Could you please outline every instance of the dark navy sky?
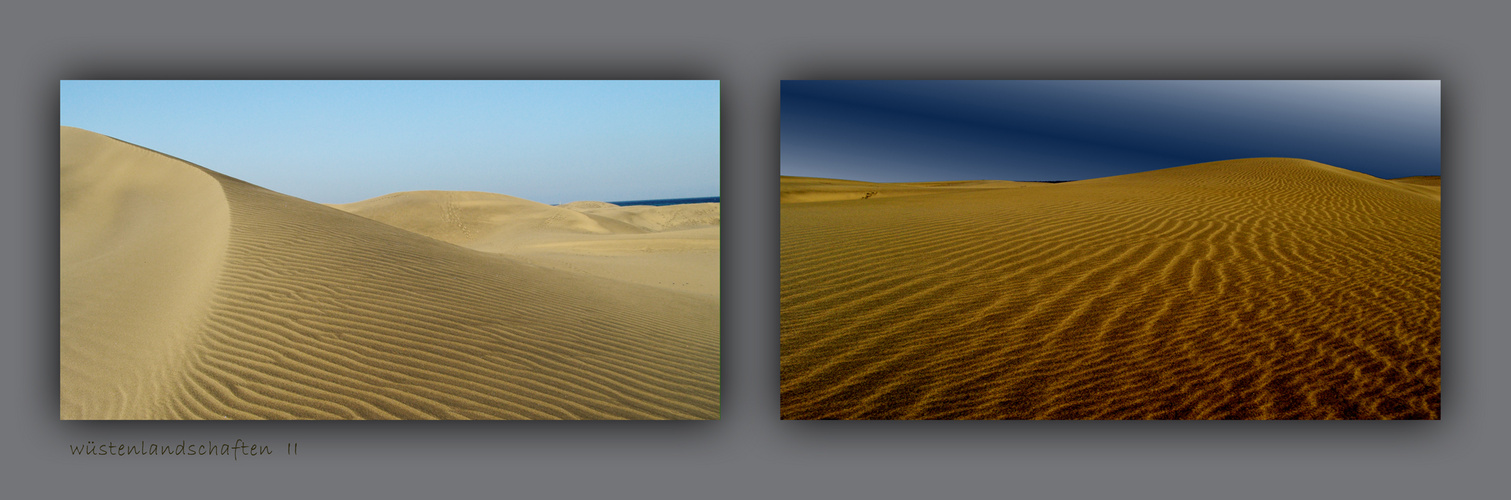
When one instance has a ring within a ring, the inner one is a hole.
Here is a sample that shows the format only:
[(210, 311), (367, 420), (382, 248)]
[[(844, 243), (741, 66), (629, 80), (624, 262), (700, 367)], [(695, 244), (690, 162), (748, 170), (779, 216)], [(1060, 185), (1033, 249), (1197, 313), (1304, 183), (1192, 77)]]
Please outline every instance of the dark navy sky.
[(1440, 81), (783, 81), (781, 88), (781, 174), (886, 182), (987, 179), (1016, 180), (1069, 180), (1102, 177), (1212, 161), (1256, 157), (1290, 157), (1308, 159), (1384, 178), (1441, 174)]

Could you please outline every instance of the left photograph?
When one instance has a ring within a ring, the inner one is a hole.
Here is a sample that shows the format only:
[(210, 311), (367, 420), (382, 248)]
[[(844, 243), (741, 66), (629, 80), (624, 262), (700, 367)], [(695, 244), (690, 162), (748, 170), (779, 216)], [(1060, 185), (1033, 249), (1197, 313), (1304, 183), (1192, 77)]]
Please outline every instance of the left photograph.
[(60, 419), (68, 420), (438, 420), (705, 420), (720, 417), (720, 128), (719, 81), (117, 81), (60, 81), (59, 194)]

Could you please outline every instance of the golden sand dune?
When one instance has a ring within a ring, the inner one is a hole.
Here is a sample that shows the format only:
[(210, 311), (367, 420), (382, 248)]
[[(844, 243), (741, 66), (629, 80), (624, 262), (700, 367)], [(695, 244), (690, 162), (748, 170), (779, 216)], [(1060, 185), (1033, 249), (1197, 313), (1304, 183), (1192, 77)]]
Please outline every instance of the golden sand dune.
[(720, 204), (708, 203), (665, 206), (619, 206), (602, 202), (581, 201), (555, 206), (498, 194), (466, 192), (426, 191), (397, 193), (355, 203), (332, 206), (348, 212), (479, 251), (507, 255), (532, 264), (703, 296), (717, 299), (719, 291)]
[[(527, 418), (532, 419), (717, 418), (719, 413), (718, 308), (717, 299), (527, 264), (507, 255), (479, 252), (248, 184), (173, 158), (90, 132), (65, 127), (61, 130), (60, 243), (61, 416), (66, 419), (416, 419)], [(570, 230), (597, 231), (589, 218), (564, 224)]]
[(1408, 177), (1393, 179), (1397, 182), (1415, 184), (1434, 187), (1441, 187), (1441, 176), (1411, 176), (1413, 177)]
[(781, 336), (782, 416), (789, 419), (1154, 419), (1439, 418), (1440, 401), (1440, 205), (1437, 192), (1417, 183), (1385, 180), (1310, 161), (1261, 157), (1021, 189), (939, 190), (934, 194), (811, 203), (784, 203), (781, 208)]
[(1403, 178), (1393, 179), (1396, 183), (1409, 185), (1409, 188), (1421, 194), (1430, 196), (1436, 199), (1441, 199), (1441, 181), (1440, 176), (1415, 176)]

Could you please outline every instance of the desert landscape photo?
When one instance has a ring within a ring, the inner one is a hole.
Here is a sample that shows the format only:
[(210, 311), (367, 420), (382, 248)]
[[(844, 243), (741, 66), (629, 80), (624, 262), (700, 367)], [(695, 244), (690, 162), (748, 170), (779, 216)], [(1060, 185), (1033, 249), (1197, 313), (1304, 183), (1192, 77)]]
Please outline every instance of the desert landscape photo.
[(783, 81), (782, 86), (780, 212), (781, 415), (783, 419), (1165, 419), (1440, 419), (1441, 394), (1441, 174), (1439, 81)]
[(60, 417), (64, 419), (404, 419), (718, 419), (720, 414), (718, 81), (325, 82), (307, 81), (65, 81), (61, 83), (59, 280)]

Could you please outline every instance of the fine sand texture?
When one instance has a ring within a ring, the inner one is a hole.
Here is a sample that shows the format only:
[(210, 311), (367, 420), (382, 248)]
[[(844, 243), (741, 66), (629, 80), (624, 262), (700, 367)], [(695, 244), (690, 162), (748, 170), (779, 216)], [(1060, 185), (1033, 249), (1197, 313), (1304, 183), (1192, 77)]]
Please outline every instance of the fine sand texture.
[(1386, 180), (1311, 161), (1256, 157), (1066, 183), (941, 183), (930, 191), (917, 184), (899, 186), (894, 197), (888, 184), (783, 177), (781, 213), (781, 412), (784, 419), (1438, 419), (1440, 408), (1440, 183), (1438, 177)]
[[(518, 224), (500, 211), (487, 232), (457, 243), (447, 238), (445, 212), (432, 222), (411, 218), (411, 224), (434, 229), (433, 236), (273, 192), (154, 151), (80, 129), (62, 127), (60, 139), (60, 412), (63, 419), (711, 419), (719, 417), (719, 306), (717, 292), (717, 217), (686, 229), (713, 277), (700, 277), (699, 286), (654, 285), (637, 271), (617, 272), (608, 257), (590, 272), (536, 263), (505, 252), (511, 239), (547, 241), (533, 232), (588, 232), (653, 241), (658, 232), (605, 216), (579, 215), (566, 221), (540, 217), (540, 204), (499, 195), (444, 192), (433, 197), (511, 201), (520, 207)], [(591, 257), (612, 256), (624, 250), (606, 242), (579, 253)], [(675, 261), (677, 253), (648, 251), (653, 256)], [(675, 243), (651, 242), (646, 247), (676, 247)]]

